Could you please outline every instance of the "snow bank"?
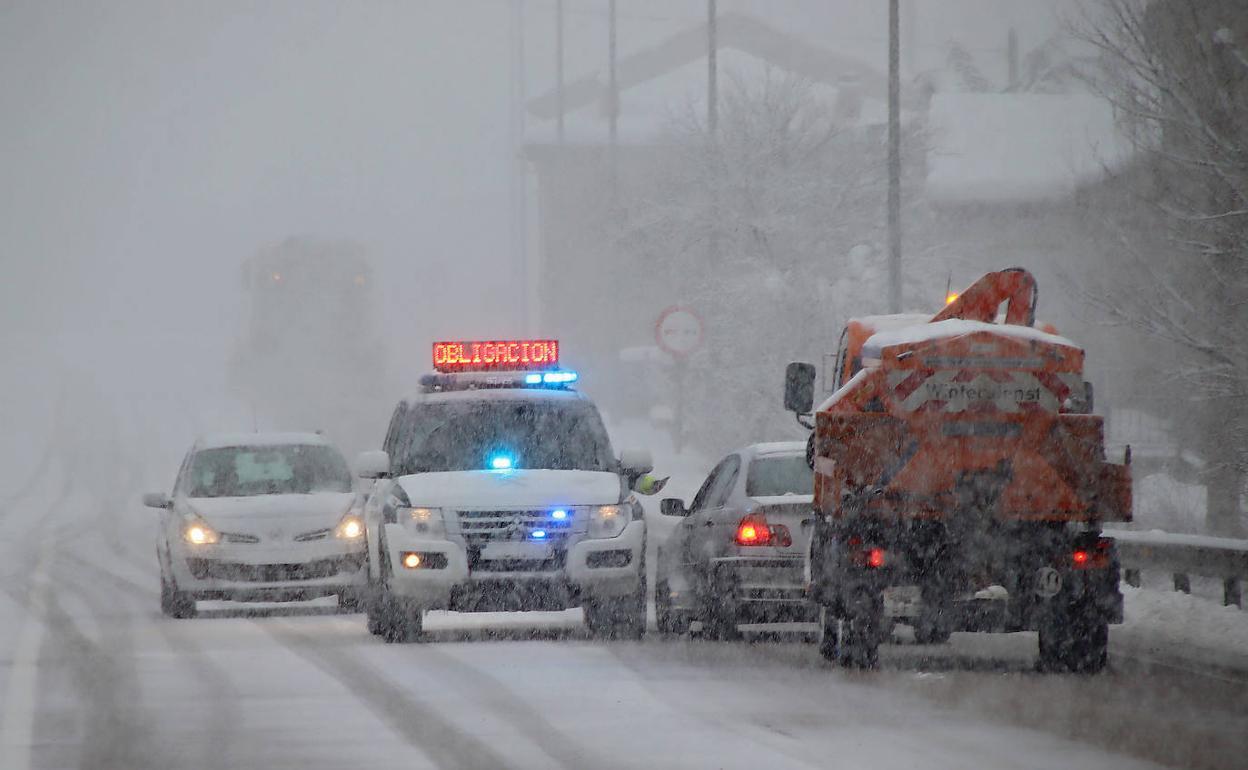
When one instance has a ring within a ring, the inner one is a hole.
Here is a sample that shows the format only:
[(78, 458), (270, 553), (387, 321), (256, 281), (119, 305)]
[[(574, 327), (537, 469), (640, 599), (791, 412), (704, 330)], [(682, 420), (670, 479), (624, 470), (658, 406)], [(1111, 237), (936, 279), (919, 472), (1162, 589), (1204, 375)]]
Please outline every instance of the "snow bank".
[(1194, 595), (1143, 588), (1134, 588), (1123, 584), (1125, 624), (1111, 629), (1111, 638), (1129, 648), (1134, 656), (1176, 658), (1180, 660), (1213, 665), (1223, 668), (1248, 669), (1248, 612), (1232, 606), (1228, 607)]

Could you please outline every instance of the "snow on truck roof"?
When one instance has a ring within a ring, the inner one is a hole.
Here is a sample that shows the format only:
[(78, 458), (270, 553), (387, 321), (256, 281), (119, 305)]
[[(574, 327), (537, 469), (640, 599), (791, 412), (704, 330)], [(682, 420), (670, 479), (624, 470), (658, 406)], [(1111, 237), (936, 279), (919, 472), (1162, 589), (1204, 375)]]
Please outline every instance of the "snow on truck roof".
[(1030, 327), (1012, 324), (1001, 324), (959, 319), (949, 319), (942, 321), (917, 324), (878, 332), (870, 337), (863, 346), (864, 357), (879, 357), (870, 355), (869, 351), (878, 351), (888, 347), (905, 344), (915, 344), (932, 340), (958, 337), (978, 332), (987, 332), (1006, 337), (1080, 349), (1079, 345), (1066, 338)]
[(806, 445), (805, 441), (786, 441), (784, 442), (767, 442), (754, 444), (746, 447), (746, 451), (758, 456), (784, 454), (800, 454), (805, 455)]
[(210, 434), (202, 436), (196, 441), (196, 448), (201, 449), (209, 449), (226, 447), (304, 445), (332, 445), (323, 435), (312, 432), (256, 432), (254, 433), (230, 433)]

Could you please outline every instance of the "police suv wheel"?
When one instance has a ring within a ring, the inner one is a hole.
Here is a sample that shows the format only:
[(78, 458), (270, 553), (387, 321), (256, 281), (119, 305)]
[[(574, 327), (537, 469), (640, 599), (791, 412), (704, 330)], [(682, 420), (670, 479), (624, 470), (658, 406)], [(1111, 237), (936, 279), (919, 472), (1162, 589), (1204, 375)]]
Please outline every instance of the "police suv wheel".
[(591, 634), (599, 638), (640, 640), (644, 637), (646, 626), (646, 586), (643, 578), (637, 590), (628, 596), (586, 600), (583, 608), (586, 624)]

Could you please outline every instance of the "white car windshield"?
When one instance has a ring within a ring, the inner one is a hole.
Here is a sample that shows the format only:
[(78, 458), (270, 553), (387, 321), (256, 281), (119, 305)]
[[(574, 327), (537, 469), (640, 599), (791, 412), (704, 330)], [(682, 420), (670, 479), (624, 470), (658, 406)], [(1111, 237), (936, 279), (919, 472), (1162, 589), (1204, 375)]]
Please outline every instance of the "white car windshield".
[(351, 492), (352, 482), (349, 469), (344, 459), (334, 448), (321, 445), (285, 445), (256, 447), (225, 447), (202, 450), (196, 453), (191, 465), (187, 495), (191, 497), (224, 497), (275, 494), (305, 494), (315, 492)]
[(396, 467), (398, 474), (507, 468), (612, 471), (615, 465), (608, 437), (595, 408), (584, 401), (484, 400), (419, 405), (409, 412), (399, 438)]

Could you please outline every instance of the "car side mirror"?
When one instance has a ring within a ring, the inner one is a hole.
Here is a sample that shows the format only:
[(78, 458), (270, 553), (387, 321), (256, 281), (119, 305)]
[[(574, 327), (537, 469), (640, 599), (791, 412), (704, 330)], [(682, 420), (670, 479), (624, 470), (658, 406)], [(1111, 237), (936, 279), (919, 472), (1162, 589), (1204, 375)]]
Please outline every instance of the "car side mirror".
[(683, 517), (689, 515), (682, 500), (677, 498), (665, 498), (660, 501), (660, 511), (662, 515)]
[(169, 509), (172, 505), (172, 501), (169, 495), (162, 492), (149, 492), (142, 495), (142, 502), (144, 506), (153, 508), (164, 509)]
[(364, 479), (372, 479), (385, 478), (390, 475), (390, 459), (387, 452), (380, 450), (362, 451), (357, 457), (355, 465), (357, 475)]
[(792, 362), (786, 368), (785, 376), (784, 405), (785, 409), (800, 415), (810, 414), (813, 409), (814, 391), (816, 376), (816, 369), (813, 364), (801, 362)]
[(651, 472), (654, 468), (651, 453), (645, 449), (626, 449), (621, 452), (620, 463), (622, 469), (627, 475), (638, 476)]

